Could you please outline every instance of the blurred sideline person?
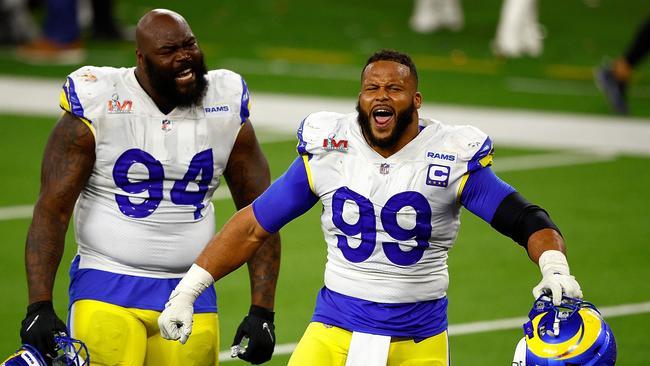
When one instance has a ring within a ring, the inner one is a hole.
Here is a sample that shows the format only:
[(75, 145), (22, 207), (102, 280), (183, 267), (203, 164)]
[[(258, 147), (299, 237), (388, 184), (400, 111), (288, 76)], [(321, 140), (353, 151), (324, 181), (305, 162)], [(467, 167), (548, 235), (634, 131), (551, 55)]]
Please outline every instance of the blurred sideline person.
[(26, 42), (33, 38), (37, 31), (37, 27), (31, 15), (27, 5), (27, 0), (0, 0), (0, 44), (18, 44)]
[[(86, 51), (82, 38), (83, 28), (89, 28), (90, 38), (94, 40), (133, 40), (132, 31), (122, 29), (114, 17), (114, 0), (44, 0), (40, 1), (32, 1), (31, 7), (45, 5), (45, 18), (40, 37), (36, 37), (30, 32), (29, 39), (23, 39), (24, 44), (16, 49), (16, 57), (20, 60), (35, 64), (60, 64), (65, 65), (82, 63), (86, 57)], [(4, 0), (16, 2), (21, 0)]]
[(16, 50), (16, 57), (20, 60), (30, 63), (41, 64), (60, 64), (64, 65), (82, 63), (86, 56), (86, 52), (81, 39), (81, 31), (78, 19), (78, 15), (77, 0), (45, 0), (45, 15), (42, 28), (42, 34), (35, 39), (23, 45), (19, 46)]
[(410, 20), (410, 26), (413, 31), (420, 33), (431, 33), (441, 29), (446, 29), (454, 31), (460, 31), (463, 27), (464, 21), (463, 12), (461, 7), (460, 0), (414, 0), (413, 10)]
[(495, 37), (492, 46), (493, 53), (496, 55), (511, 58), (515, 58), (524, 56), (539, 57), (543, 51), (543, 26), (539, 23), (538, 16), (538, 5), (537, 0), (503, 0), (501, 11)]
[[(42, 167), (41, 190), (27, 238), (25, 254), (30, 303), (21, 330), (22, 341), (35, 347), (42, 355), (53, 357), (55, 333), (69, 333), (66, 326), (54, 313), (52, 299), (55, 276), (64, 248), (65, 235), (73, 210), (77, 253), (70, 267), (69, 310), (68, 323), (71, 335), (86, 343), (95, 365), (217, 365), (219, 348), (217, 304), (214, 288), (203, 292), (194, 304), (194, 336), (185, 346), (160, 338), (157, 319), (173, 289), (215, 233), (215, 213), (211, 200), (222, 176), (226, 179), (236, 207), (244, 208), (270, 184), (270, 172), (249, 119), (249, 91), (241, 76), (228, 70), (206, 70), (203, 54), (186, 20), (174, 11), (156, 9), (145, 14), (138, 22), (136, 33), (137, 66), (132, 68), (83, 67), (70, 74), (63, 86), (60, 102), (64, 112), (53, 130), (46, 147)], [(273, 304), (280, 257), (279, 236), (273, 234), (249, 262), (252, 303), (249, 313), (240, 326), (237, 336), (250, 338), (249, 351), (240, 357), (260, 363), (270, 358), (274, 347), (273, 324)]]
[(298, 128), (298, 156), (286, 172), (250, 205), (236, 213), (203, 251), (175, 290), (159, 319), (159, 325), (164, 339), (185, 339), (191, 329), (192, 302), (199, 292), (238, 267), (260, 248), (271, 234), (321, 201), (323, 206), (321, 223), (328, 250), (324, 286), (318, 295), (312, 320), (289, 361), (290, 365), (448, 365), (447, 308), (447, 253), (457, 237), (461, 207), (465, 207), (526, 248), (530, 258), (541, 266), (542, 280), (533, 290), (535, 296), (548, 291), (559, 304), (563, 292), (571, 296), (582, 297), (581, 288), (570, 273), (563, 238), (544, 210), (528, 202), (513, 188), (498, 178), (490, 168), (493, 150), (492, 142), (486, 134), (471, 126), (453, 126), (417, 116), (422, 102), (416, 69), (409, 56), (395, 51), (383, 50), (370, 57), (362, 72), (357, 113), (344, 114), (320, 112), (309, 115)]
[(631, 44), (622, 56), (614, 60), (611, 64), (600, 67), (596, 70), (595, 75), (596, 84), (604, 94), (609, 105), (612, 111), (617, 114), (625, 115), (629, 114), (629, 109), (627, 101), (627, 92), (628, 86), (632, 78), (633, 71), (641, 62), (647, 56), (650, 49), (650, 15), (640, 26), (637, 31)]
[[(543, 28), (538, 20), (537, 0), (503, 0), (495, 37), (491, 47), (495, 55), (511, 58), (525, 56), (539, 57), (543, 49)], [(464, 18), (460, 0), (414, 0), (413, 12), (410, 18), (411, 29), (419, 33), (430, 33), (442, 29), (448, 29), (454, 31), (458, 31), (463, 28)]]

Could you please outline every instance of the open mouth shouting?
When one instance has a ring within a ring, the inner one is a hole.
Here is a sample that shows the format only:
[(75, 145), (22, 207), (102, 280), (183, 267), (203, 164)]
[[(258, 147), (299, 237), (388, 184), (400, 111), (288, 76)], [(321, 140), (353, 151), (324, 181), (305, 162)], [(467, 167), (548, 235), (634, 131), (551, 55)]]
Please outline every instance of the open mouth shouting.
[(394, 109), (388, 106), (378, 106), (373, 108), (371, 114), (376, 126), (376, 128), (381, 129), (385, 128), (394, 120), (395, 116)]
[(176, 82), (180, 84), (187, 84), (193, 82), (195, 78), (195, 74), (192, 69), (192, 68), (189, 67), (177, 73), (177, 74), (175, 78)]

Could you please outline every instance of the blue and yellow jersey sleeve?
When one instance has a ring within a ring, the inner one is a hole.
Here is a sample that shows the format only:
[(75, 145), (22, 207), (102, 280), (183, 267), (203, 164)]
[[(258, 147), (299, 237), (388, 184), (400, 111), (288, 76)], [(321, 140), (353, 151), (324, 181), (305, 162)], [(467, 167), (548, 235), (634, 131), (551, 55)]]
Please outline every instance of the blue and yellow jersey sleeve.
[(309, 186), (314, 193), (315, 191), (313, 177), (310, 165), (314, 158), (318, 159), (318, 156), (327, 151), (324, 147), (328, 139), (332, 139), (336, 138), (343, 142), (346, 138), (346, 132), (343, 121), (347, 115), (333, 112), (317, 112), (311, 114), (301, 121), (296, 133), (298, 142), (296, 147), (297, 151), (301, 158), (307, 175)]
[(68, 75), (61, 89), (59, 101), (60, 106), (64, 111), (68, 112), (82, 121), (89, 127), (94, 135), (96, 130), (92, 116), (98, 112), (103, 107), (105, 102), (108, 98), (104, 96), (106, 82), (99, 68), (87, 66), (79, 69)]
[(491, 165), (493, 161), (494, 149), (492, 142), (489, 136), (486, 136), (485, 140), (481, 146), (467, 163), (467, 171), (471, 172), (487, 167)]
[(278, 231), (289, 222), (308, 211), (319, 199), (311, 190), (307, 170), (309, 166), (303, 163), (302, 157), (298, 157), (294, 161), (281, 177), (280, 177), (261, 195), (252, 203), (254, 214), (259, 224), (268, 232), (273, 233)]
[(224, 69), (218, 69), (216, 70), (210, 70), (207, 75), (209, 85), (204, 100), (204, 105), (206, 112), (211, 113), (210, 108), (219, 108), (219, 111), (228, 111), (234, 116), (238, 116), (237, 120), (240, 126), (250, 118), (251, 100), (249, 90), (246, 82), (242, 76), (230, 70)]
[(459, 126), (455, 132), (454, 143), (459, 152), (459, 160), (466, 162), (465, 173), (462, 178), (459, 186), (458, 197), (460, 203), (471, 212), (478, 216), (486, 222), (491, 223), (494, 213), (504, 198), (516, 190), (495, 175), (490, 167), (493, 161), (494, 147), (491, 138), (486, 134), (474, 126)]
[(493, 161), (494, 147), (491, 138), (486, 134), (477, 128), (472, 126), (456, 126), (453, 131), (453, 137), (449, 138), (448, 143), (452, 151), (458, 151), (458, 160), (465, 164), (465, 172), (461, 179), (457, 195), (459, 201), (468, 179), (471, 173), (490, 166)]
[(241, 78), (242, 90), (240, 108), (240, 117), (242, 125), (249, 117), (250, 115), (250, 96), (249, 91), (247, 85), (243, 77)]
[(330, 138), (345, 139), (345, 126), (343, 122), (347, 115), (333, 112), (317, 112), (309, 115), (302, 120), (297, 130), (297, 140), (298, 138), (297, 152), (301, 155), (316, 155), (325, 152), (323, 148), (324, 140)]
[(514, 188), (502, 180), (488, 167), (483, 169), (479, 169), (469, 173), (460, 197), (461, 204), (470, 211), (488, 223), (491, 223), (494, 215), (497, 209), (505, 197), (516, 191)]

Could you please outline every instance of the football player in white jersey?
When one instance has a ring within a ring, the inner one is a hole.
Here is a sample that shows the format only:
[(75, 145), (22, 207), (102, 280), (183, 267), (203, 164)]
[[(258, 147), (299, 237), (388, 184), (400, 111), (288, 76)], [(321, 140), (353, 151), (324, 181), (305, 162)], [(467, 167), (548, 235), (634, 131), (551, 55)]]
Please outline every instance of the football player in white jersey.
[(527, 201), (512, 187), (498, 178), (490, 168), (493, 150), (492, 142), (486, 134), (471, 126), (452, 126), (419, 117), (418, 110), (422, 102), (415, 65), (407, 55), (384, 49), (370, 57), (362, 73), (357, 113), (347, 114), (320, 112), (307, 116), (298, 130), (298, 157), (285, 173), (249, 206), (237, 212), (204, 250), (176, 288), (159, 319), (159, 325), (164, 338), (186, 340), (191, 327), (192, 302), (203, 289), (244, 263), (270, 235), (320, 201), (323, 205), (321, 224), (328, 250), (323, 287), (318, 295), (312, 320), (290, 359), (289, 365), (449, 365), (449, 350), (447, 336), (447, 254), (457, 236), (461, 207), (465, 207), (526, 248), (530, 258), (541, 266), (542, 280), (533, 290), (535, 296), (547, 291), (558, 304), (563, 295), (582, 297), (580, 287), (569, 271), (562, 236), (545, 211)]
[[(132, 68), (83, 67), (69, 75), (63, 87), (60, 102), (64, 112), (50, 136), (43, 158), (41, 190), (26, 243), (26, 263), (29, 292), (29, 306), (21, 330), (22, 342), (36, 347), (42, 355), (55, 356), (54, 334), (67, 333), (86, 343), (95, 365), (217, 365), (219, 349), (217, 303), (214, 288), (203, 292), (194, 304), (194, 338), (184, 345), (161, 339), (156, 319), (174, 288), (215, 233), (215, 214), (211, 199), (223, 175), (227, 182), (236, 206), (243, 209), (271, 183), (268, 164), (261, 151), (249, 118), (249, 93), (242, 76), (227, 70), (207, 71), (201, 51), (188, 23), (180, 14), (158, 8), (141, 17), (136, 30), (137, 66)], [(278, 234), (264, 240), (269, 243), (248, 260), (253, 304), (234, 337), (237, 345), (244, 336), (249, 337), (249, 348), (240, 357), (254, 363), (269, 360), (274, 349), (273, 307), (280, 255)], [(53, 285), (64, 247), (65, 235), (73, 212), (78, 251), (70, 268), (68, 327), (53, 311)]]

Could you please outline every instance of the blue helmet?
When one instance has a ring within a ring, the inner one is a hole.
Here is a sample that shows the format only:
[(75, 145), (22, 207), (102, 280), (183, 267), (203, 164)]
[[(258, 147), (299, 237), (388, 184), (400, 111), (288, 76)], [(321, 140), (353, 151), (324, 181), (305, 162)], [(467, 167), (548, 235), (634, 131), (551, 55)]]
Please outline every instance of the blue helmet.
[(524, 336), (517, 346), (512, 366), (614, 366), (616, 361), (617, 350), (614, 336), (610, 328), (594, 305), (588, 302), (573, 298), (563, 297), (561, 305), (556, 307), (548, 296), (542, 295), (534, 303), (533, 307), (529, 313), (529, 321), (524, 324)]
[[(59, 355), (52, 360), (52, 366), (83, 366), (90, 365), (90, 358), (87, 348), (83, 342), (67, 336), (54, 336), (57, 350)], [(48, 364), (36, 348), (28, 344), (24, 344), (16, 352), (0, 364), (0, 366), (47, 366)]]

